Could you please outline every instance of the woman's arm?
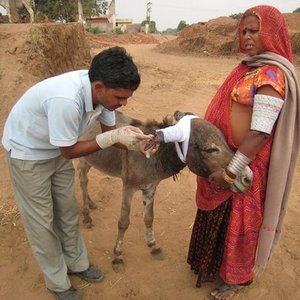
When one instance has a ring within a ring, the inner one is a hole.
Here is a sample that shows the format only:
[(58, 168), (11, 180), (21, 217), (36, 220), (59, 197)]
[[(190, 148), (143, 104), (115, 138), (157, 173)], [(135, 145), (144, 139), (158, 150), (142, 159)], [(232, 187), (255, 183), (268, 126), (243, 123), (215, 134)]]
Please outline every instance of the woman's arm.
[[(234, 180), (234, 179), (239, 168), (239, 166), (246, 165), (254, 158), (261, 148), (265, 143), (270, 133), (260, 131), (253, 129), (249, 130), (244, 139), (240, 145), (236, 154), (234, 158), (226, 169), (227, 175)], [(210, 182), (221, 187), (229, 187), (228, 179), (226, 182), (224, 179), (224, 170), (219, 170), (219, 171), (212, 173), (209, 178)], [(282, 100), (281, 96), (272, 86), (268, 85), (264, 85), (257, 90), (257, 95), (264, 95), (274, 97)], [(253, 119), (253, 113), (252, 116)]]

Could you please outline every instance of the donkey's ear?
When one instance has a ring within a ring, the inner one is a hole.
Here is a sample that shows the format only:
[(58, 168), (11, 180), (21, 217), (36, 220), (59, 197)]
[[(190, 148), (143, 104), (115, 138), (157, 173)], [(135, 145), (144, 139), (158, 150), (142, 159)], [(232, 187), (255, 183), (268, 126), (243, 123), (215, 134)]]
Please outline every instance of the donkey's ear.
[(175, 111), (174, 114), (174, 118), (176, 121), (177, 122), (183, 117), (186, 115), (195, 115), (195, 114), (191, 112), (187, 112)]
[(166, 115), (163, 119), (163, 123), (164, 127), (168, 127), (173, 125), (177, 122), (176, 121), (173, 116), (169, 114), (170, 115)]

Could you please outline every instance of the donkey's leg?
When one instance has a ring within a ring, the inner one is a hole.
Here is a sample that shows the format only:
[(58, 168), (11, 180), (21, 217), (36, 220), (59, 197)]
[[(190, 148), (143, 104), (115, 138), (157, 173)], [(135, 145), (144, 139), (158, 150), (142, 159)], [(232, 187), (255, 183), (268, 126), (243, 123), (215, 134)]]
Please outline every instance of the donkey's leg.
[(143, 196), (144, 211), (143, 213), (145, 228), (146, 241), (148, 246), (151, 250), (151, 254), (155, 255), (161, 253), (161, 249), (160, 248), (156, 243), (153, 230), (154, 208), (154, 198), (156, 189), (156, 185), (150, 185), (150, 186), (142, 190)]
[(137, 190), (134, 188), (123, 183), (122, 199), (122, 203), (120, 217), (118, 223), (118, 234), (114, 249), (114, 258), (112, 262), (112, 266), (115, 272), (120, 272), (124, 271), (124, 265), (122, 253), (122, 247), (125, 233), (130, 223), (130, 216), (131, 204), (134, 192)]
[(86, 227), (90, 228), (93, 226), (92, 221), (89, 210), (90, 208), (93, 209), (97, 207), (96, 205), (91, 199), (88, 192), (88, 173), (91, 167), (85, 160), (84, 158), (79, 158), (79, 163), (77, 169), (79, 176), (81, 190), (83, 202), (83, 223), (84, 223)]

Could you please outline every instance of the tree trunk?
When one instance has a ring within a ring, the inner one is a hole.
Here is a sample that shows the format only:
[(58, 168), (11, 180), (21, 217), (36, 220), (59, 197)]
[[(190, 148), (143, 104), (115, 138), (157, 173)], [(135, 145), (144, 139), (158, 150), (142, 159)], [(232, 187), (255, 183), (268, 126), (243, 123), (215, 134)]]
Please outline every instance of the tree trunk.
[(83, 11), (82, 4), (82, 0), (78, 0), (78, 22), (83, 23)]
[(22, 2), (28, 12), (30, 16), (30, 22), (33, 23), (34, 21), (34, 11), (31, 5), (31, 1), (29, 0), (23, 0)]

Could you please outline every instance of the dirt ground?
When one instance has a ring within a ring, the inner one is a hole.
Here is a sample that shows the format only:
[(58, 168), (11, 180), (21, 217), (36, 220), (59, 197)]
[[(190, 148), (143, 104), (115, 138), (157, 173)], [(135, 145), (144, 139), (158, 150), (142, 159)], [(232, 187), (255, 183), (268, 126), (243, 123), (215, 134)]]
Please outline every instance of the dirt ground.
[[(101, 267), (106, 276), (102, 283), (88, 285), (76, 278), (71, 278), (74, 285), (79, 288), (86, 299), (113, 300), (117, 299), (160, 300), (207, 299), (210, 290), (216, 287), (216, 283), (205, 284), (201, 289), (195, 288), (196, 276), (190, 271), (186, 260), (189, 241), (196, 208), (194, 198), (197, 178), (187, 169), (183, 169), (176, 182), (171, 178), (161, 181), (156, 194), (154, 227), (157, 242), (162, 247), (162, 256), (152, 257), (145, 243), (142, 216), (142, 207), (141, 194), (137, 193), (134, 197), (131, 214), (131, 224), (125, 236), (124, 247), (125, 273), (115, 273), (111, 266), (121, 201), (121, 184), (120, 180), (92, 170), (90, 174), (89, 191), (99, 208), (91, 212), (95, 226), (90, 230), (81, 225), (91, 262)], [(131, 44), (124, 41), (125, 37), (118, 41), (104, 41), (101, 47), (111, 44), (122, 44), (133, 57), (139, 68), (142, 79), (141, 86), (122, 111), (132, 116), (144, 120), (153, 118), (159, 120), (164, 116), (177, 110), (191, 111), (202, 116), (208, 103), (227, 74), (238, 62), (238, 58), (195, 56), (163, 54), (156, 51), (156, 46), (167, 38), (156, 37), (150, 40), (135, 38)], [(3, 149), (0, 148), (0, 270), (0, 300), (36, 299), (49, 300), (54, 298), (45, 287), (42, 274), (30, 251), (14, 201)], [(300, 299), (300, 225), (299, 221), (300, 215), (300, 166), (298, 163), (282, 239), (265, 272), (253, 285), (240, 293), (239, 299), (270, 299), (275, 300)], [(44, 53), (28, 53), (33, 44), (24, 43), (28, 32), (28, 25), (0, 25), (0, 87), (1, 91), (0, 122), (1, 138), (5, 120), (11, 108), (20, 95), (35, 82), (48, 75), (52, 68), (46, 65), (42, 73), (42, 61), (52, 50), (46, 49)], [(89, 50), (92, 55), (100, 51), (95, 40)], [(76, 186), (79, 205), (82, 205), (78, 180)], [(74, 61), (82, 58), (82, 65), (86, 65), (86, 53), (81, 57), (74, 57)], [(74, 62), (65, 67), (72, 68), (78, 67)], [(30, 64), (33, 58), (40, 63), (34, 65)], [(296, 64), (297, 70), (300, 76), (300, 65)], [(61, 60), (68, 60), (66, 56)]]

